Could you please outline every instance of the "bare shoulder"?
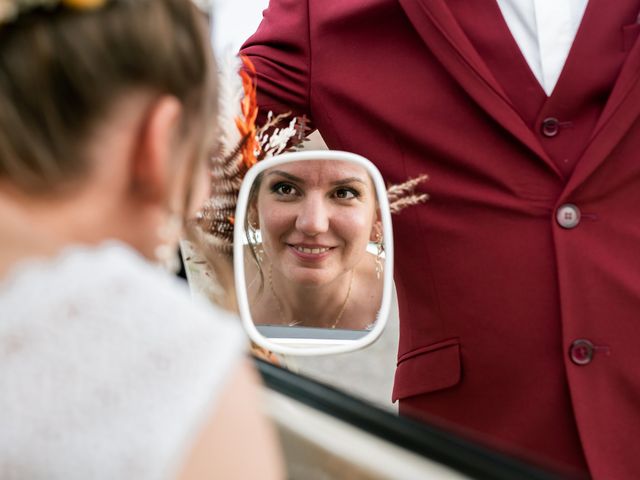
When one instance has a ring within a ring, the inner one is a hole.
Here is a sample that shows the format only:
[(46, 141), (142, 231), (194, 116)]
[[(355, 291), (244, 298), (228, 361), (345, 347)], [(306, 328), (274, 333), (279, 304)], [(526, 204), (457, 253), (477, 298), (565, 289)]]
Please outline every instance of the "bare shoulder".
[(280, 453), (273, 428), (263, 415), (259, 399), (259, 383), (256, 373), (248, 361), (241, 361), (234, 369), (215, 407), (210, 413), (186, 459), (178, 478), (182, 480), (189, 480), (209, 478), (259, 478), (267, 480), (284, 478), (284, 470)]

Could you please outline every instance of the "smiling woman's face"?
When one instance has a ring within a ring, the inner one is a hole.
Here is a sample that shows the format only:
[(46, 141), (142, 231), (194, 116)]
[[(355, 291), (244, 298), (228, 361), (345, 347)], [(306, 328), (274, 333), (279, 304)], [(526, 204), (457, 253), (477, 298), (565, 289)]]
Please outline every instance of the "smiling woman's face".
[(275, 167), (266, 171), (259, 188), (257, 200), (257, 211), (264, 252), (271, 262), (273, 270), (293, 281), (310, 286), (327, 284), (354, 268), (365, 256), (368, 242), (372, 239), (376, 215), (376, 204), (375, 191), (369, 176), (364, 168), (343, 161), (315, 160), (287, 164)]

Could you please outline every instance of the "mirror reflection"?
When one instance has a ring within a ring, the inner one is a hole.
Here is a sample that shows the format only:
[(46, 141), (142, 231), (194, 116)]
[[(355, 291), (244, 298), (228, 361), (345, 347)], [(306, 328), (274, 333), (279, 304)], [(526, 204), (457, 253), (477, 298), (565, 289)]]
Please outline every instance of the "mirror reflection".
[[(257, 176), (251, 190), (245, 223), (246, 244), (245, 277), (252, 318), (256, 325), (340, 330), (369, 331), (374, 325), (381, 301), (383, 286), (384, 241), (374, 185), (368, 173), (362, 166), (339, 160), (312, 160), (283, 164), (266, 170)], [(271, 329), (271, 336), (280, 335), (281, 329)]]

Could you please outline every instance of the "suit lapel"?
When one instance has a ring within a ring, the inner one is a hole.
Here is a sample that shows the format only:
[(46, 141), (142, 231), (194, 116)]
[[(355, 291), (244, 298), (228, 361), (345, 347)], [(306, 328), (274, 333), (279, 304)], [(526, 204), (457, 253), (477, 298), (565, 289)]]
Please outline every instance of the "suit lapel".
[(628, 56), (620, 73), (609, 98), (597, 123), (589, 144), (576, 167), (565, 189), (565, 195), (569, 195), (579, 187), (606, 159), (640, 115), (640, 41), (637, 41)]
[(419, 35), (446, 69), (467, 92), (485, 111), (547, 164), (559, 177), (563, 176), (555, 164), (546, 153), (538, 140), (514, 108), (509, 99), (458, 24), (443, 0), (398, 0)]

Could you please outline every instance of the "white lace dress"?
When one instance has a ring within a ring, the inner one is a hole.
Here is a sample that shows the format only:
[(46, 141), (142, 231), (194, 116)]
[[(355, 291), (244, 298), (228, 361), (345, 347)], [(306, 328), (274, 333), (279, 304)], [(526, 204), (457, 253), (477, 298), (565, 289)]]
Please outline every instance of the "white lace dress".
[(0, 282), (0, 479), (170, 479), (181, 466), (203, 423), (214, 411), (216, 399), (231, 368), (236, 365), (245, 348), (244, 336), (235, 318), (204, 304), (194, 304), (185, 285), (148, 263), (127, 247), (114, 243), (95, 248), (71, 248), (54, 260), (24, 262)]

